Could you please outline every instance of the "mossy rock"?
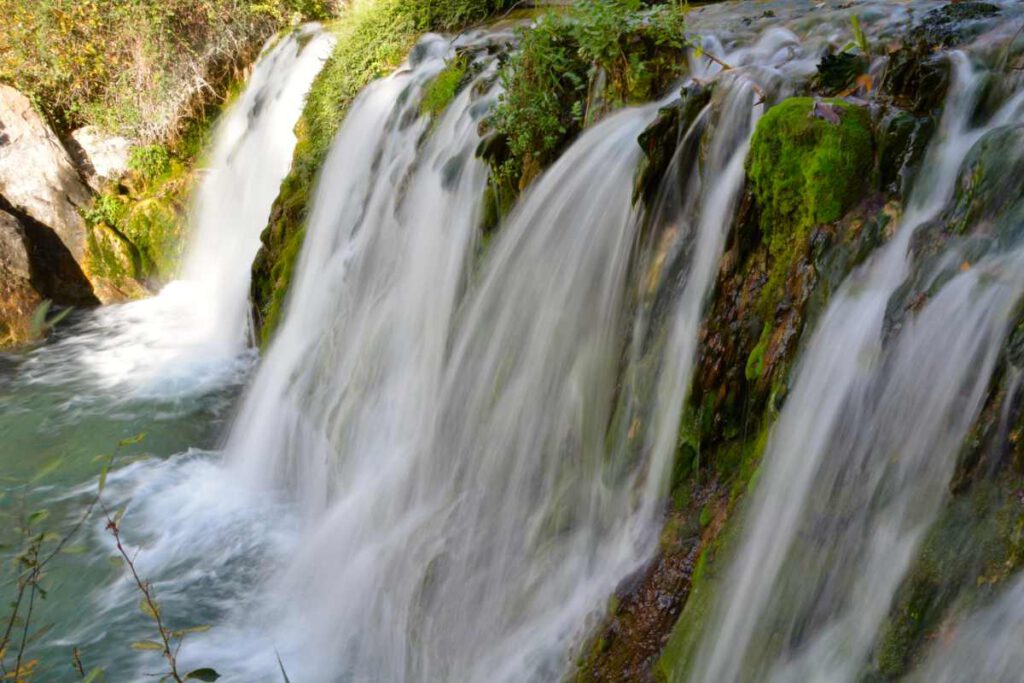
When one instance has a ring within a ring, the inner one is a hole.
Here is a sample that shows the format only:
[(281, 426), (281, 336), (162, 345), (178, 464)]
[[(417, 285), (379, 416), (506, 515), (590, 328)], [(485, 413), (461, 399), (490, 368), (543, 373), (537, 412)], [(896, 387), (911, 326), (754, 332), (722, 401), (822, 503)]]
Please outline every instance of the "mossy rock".
[(786, 279), (799, 261), (807, 256), (813, 227), (835, 222), (868, 193), (874, 171), (874, 142), (869, 114), (865, 109), (838, 100), (818, 101), (811, 98), (799, 97), (785, 100), (771, 108), (760, 120), (753, 136), (748, 162), (748, 178), (760, 215), (760, 228), (772, 261), (768, 282), (763, 290), (761, 308), (767, 315), (782, 295)]
[(459, 91), (466, 85), (471, 74), (469, 60), (465, 55), (459, 55), (447, 63), (445, 67), (428, 86), (422, 98), (420, 106), (421, 114), (437, 117), (444, 112), (455, 98)]
[(989, 233), (1003, 250), (1016, 245), (1024, 232), (1024, 124), (996, 129), (988, 133), (975, 144), (961, 167), (953, 207), (943, 216), (949, 230), (957, 234), (976, 233)]
[[(747, 168), (754, 193), (762, 212), (762, 228), (768, 236), (787, 238), (791, 232), (838, 220), (850, 206), (865, 194), (872, 171), (874, 159), (870, 117), (866, 110), (838, 100), (817, 103), (811, 98), (798, 97), (786, 100), (771, 108), (759, 122), (753, 137)], [(833, 123), (814, 114), (816, 103), (834, 108), (840, 121)]]

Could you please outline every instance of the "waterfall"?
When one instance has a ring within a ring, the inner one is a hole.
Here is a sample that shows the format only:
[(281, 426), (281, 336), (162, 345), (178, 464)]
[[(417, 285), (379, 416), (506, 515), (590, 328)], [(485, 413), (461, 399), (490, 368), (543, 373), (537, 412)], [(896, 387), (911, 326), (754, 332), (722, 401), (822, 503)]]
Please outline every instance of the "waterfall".
[(84, 378), (86, 386), (117, 390), (122, 396), (170, 398), (203, 393), (227, 382), (240, 380), (253, 359), (245, 354), (250, 325), (248, 296), (251, 265), (281, 182), (289, 169), (296, 140), (293, 130), (301, 112), (305, 96), (330, 51), (334, 38), (315, 25), (308, 25), (269, 42), (254, 67), (247, 86), (216, 127), (209, 159), (199, 182), (189, 220), (191, 237), (180, 279), (166, 285), (156, 297), (100, 309), (75, 326), (69, 336), (41, 350), (24, 372), (29, 380), (56, 384)]
[[(987, 74), (961, 53), (951, 53), (954, 77), (939, 134), (922, 165), (922, 173), (896, 237), (848, 280), (836, 294), (800, 360), (792, 390), (768, 444), (758, 486), (748, 510), (744, 532), (725, 579), (718, 609), (704, 636), (691, 677), (694, 681), (787, 680), (855, 681), (922, 536), (939, 511), (963, 439), (979, 411), (1009, 323), (1011, 309), (1024, 291), (1024, 251), (992, 255), (961, 269), (912, 318), (891, 330), (884, 324), (892, 295), (909, 274), (908, 247), (916, 230), (936, 219), (951, 197), (961, 164), (975, 142), (988, 130), (1022, 121), (1021, 95), (1012, 98), (990, 120), (979, 126), (971, 123)], [(938, 268), (962, 262), (964, 255), (947, 253)]]
[[(307, 522), (301, 548), (267, 590), (280, 604), (261, 620), (282, 624), (273, 637), (292, 674), (303, 680), (525, 680), (557, 678), (567, 668), (569, 652), (620, 580), (640, 567), (654, 550), (681, 406), (689, 381), (703, 303), (710, 291), (743, 179), (743, 161), (760, 106), (748, 77), (722, 78), (718, 93), (686, 135), (693, 141), (675, 158), (651, 221), (633, 206), (633, 179), (642, 155), (637, 139), (657, 113), (657, 104), (616, 113), (586, 133), (527, 191), (478, 262), (478, 230), (487, 169), (475, 156), (480, 122), (498, 96), (494, 58), (478, 48), (497, 37), (469, 36), (455, 42), (429, 35), (395, 74), (371, 85), (359, 96), (335, 139), (320, 178), (286, 317), (256, 378), (226, 448), (238, 475), (299, 502)], [(436, 121), (419, 113), (419, 96), (456, 48), (472, 52), (480, 74)], [(632, 295), (634, 270), (650, 267), (659, 248), (671, 252), (670, 307), (656, 315)], [(642, 428), (608, 432), (618, 413)], [(626, 359), (629, 389), (618, 387), (621, 359)]]
[(260, 234), (265, 227), (280, 185), (289, 170), (296, 141), (294, 129), (303, 108), (305, 97), (333, 46), (333, 37), (315, 25), (303, 26), (269, 45), (256, 65), (243, 93), (217, 128), (208, 166), (197, 190), (191, 214), (192, 234), (182, 274), (196, 319), (192, 322), (207, 347), (203, 351), (227, 357), (238, 353), (249, 340), (249, 272), (260, 245)]

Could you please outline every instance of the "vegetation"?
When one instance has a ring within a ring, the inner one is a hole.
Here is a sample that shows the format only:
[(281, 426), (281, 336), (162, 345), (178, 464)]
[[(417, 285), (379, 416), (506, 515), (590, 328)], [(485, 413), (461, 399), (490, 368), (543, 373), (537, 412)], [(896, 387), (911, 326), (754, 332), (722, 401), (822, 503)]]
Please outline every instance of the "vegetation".
[(648, 100), (660, 94), (678, 76), (685, 63), (682, 52), (686, 45), (683, 9), (673, 4), (647, 8), (638, 0), (584, 0), (567, 13), (549, 13), (519, 33), (520, 45), (502, 70), (503, 95), (491, 122), (495, 132), (504, 142), (504, 154), (490, 158), (499, 190), (518, 192), (552, 162), (586, 125), (620, 105)]
[(305, 18), (325, 18), (334, 10), (334, 0), (166, 0), (159, 2), (137, 2), (133, 0), (0, 0), (0, 12), (6, 29), (0, 34), (0, 80), (28, 94), (61, 136), (81, 125), (92, 124), (145, 141), (162, 141), (179, 130), (182, 121), (192, 118), (205, 100), (214, 99), (237, 70), (251, 62), (263, 41), (282, 25)]
[(205, 106), (202, 118), (191, 121), (183, 133), (171, 145), (153, 144), (133, 148), (129, 161), (129, 174), (119, 182), (107, 184), (96, 196), (91, 207), (84, 214), (89, 229), (87, 253), (90, 276), (100, 281), (101, 286), (115, 290), (107, 293), (115, 297), (134, 296), (143, 292), (139, 285), (161, 285), (175, 275), (183, 250), (187, 208), (196, 178), (197, 162), (210, 137), (214, 123), (226, 104)]
[(466, 56), (457, 56), (447, 64), (445, 68), (430, 85), (425, 92), (421, 104), (421, 110), (424, 115), (438, 116), (445, 110), (455, 97), (466, 79), (469, 65)]
[(761, 212), (760, 228), (768, 242), (773, 265), (769, 285), (765, 288), (763, 300), (767, 302), (776, 298), (791, 267), (795, 251), (807, 246), (811, 230), (816, 226), (837, 221), (855, 202), (863, 197), (868, 187), (874, 165), (873, 142), (870, 118), (865, 110), (837, 100), (822, 102), (799, 97), (789, 99), (771, 108), (759, 122), (752, 141), (748, 164), (748, 175), (752, 190)]
[[(220, 676), (214, 669), (204, 667), (185, 673), (178, 672), (177, 653), (186, 635), (209, 630), (207, 625), (174, 630), (168, 628), (150, 583), (140, 576), (135, 565), (137, 554), (128, 554), (119, 532), (124, 510), (111, 511), (104, 502), (103, 495), (108, 473), (123, 449), (139, 444), (145, 439), (145, 433), (120, 440), (112, 455), (98, 456), (97, 460), (102, 462), (97, 488), (81, 512), (63, 532), (49, 530), (50, 511), (46, 508), (31, 510), (25, 497), (21, 495), (9, 509), (0, 508), (0, 517), (6, 522), (2, 549), (10, 551), (9, 560), (0, 565), (0, 575), (14, 592), (8, 604), (9, 613), (0, 613), (0, 680), (24, 683), (54, 674), (53, 664), (45, 663), (32, 656), (32, 646), (48, 632), (53, 625), (39, 625), (33, 620), (37, 613), (37, 601), (47, 599), (46, 580), (49, 568), (61, 555), (81, 553), (85, 548), (73, 544), (97, 510), (101, 511), (118, 553), (118, 567), (123, 566), (141, 595), (139, 608), (156, 626), (161, 641), (139, 641), (131, 644), (132, 649), (159, 651), (167, 663), (167, 673), (158, 677), (162, 681), (216, 681)], [(69, 661), (70, 667), (84, 683), (98, 683), (105, 678), (101, 667), (86, 668), (78, 647), (71, 647)], [(64, 463), (59, 459), (38, 472), (28, 484), (32, 485), (52, 474)]]

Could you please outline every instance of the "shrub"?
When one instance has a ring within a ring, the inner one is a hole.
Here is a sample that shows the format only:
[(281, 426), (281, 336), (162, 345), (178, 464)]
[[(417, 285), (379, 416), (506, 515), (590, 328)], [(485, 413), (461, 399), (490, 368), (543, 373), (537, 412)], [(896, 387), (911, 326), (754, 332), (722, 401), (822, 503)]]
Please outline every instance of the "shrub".
[(156, 144), (136, 147), (131, 150), (128, 164), (130, 169), (134, 171), (147, 181), (152, 181), (166, 174), (170, 169), (170, 156), (167, 149), (163, 145)]
[(333, 0), (162, 0), (156, 3), (133, 0), (0, 0), (0, 14), (4, 19), (4, 31), (0, 33), (0, 80), (26, 93), (60, 135), (84, 124), (97, 124), (108, 130), (146, 140), (162, 139), (175, 132), (181, 119), (187, 116), (194, 101), (219, 88), (234, 68), (250, 61), (265, 38), (282, 25), (305, 18), (324, 18), (332, 12)]
[(685, 10), (671, 4), (646, 9), (639, 0), (585, 0), (567, 14), (548, 14), (520, 32), (520, 46), (501, 71), (505, 92), (491, 120), (496, 133), (507, 140), (508, 155), (492, 161), (499, 182), (520, 190), (557, 157), (585, 125), (616, 106), (654, 98), (678, 76), (685, 64), (683, 51), (687, 44), (684, 29)]

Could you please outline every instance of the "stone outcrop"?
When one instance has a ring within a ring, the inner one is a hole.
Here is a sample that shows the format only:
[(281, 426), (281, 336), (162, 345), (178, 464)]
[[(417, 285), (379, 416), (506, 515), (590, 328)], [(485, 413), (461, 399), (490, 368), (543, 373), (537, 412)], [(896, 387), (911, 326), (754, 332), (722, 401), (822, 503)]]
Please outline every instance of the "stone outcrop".
[(0, 195), (0, 347), (29, 341), (34, 333), (32, 320), (34, 313), (45, 300), (59, 306), (93, 306), (99, 303), (88, 279), (79, 265), (54, 231), (13, 206)]
[(70, 146), (79, 168), (89, 184), (97, 192), (104, 182), (118, 180), (125, 176), (129, 169), (129, 163), (132, 141), (125, 137), (106, 135), (95, 126), (85, 126), (72, 132)]
[(42, 298), (31, 284), (31, 270), (29, 256), (30, 247), (24, 229), (15, 217), (0, 210), (0, 345), (22, 341), (30, 337), (31, 318), (33, 313), (42, 302)]
[(0, 85), (0, 194), (16, 209), (51, 229), (78, 263), (82, 265), (86, 249), (86, 223), (78, 211), (89, 202), (91, 193), (75, 168), (67, 152), (24, 95), (9, 86)]

